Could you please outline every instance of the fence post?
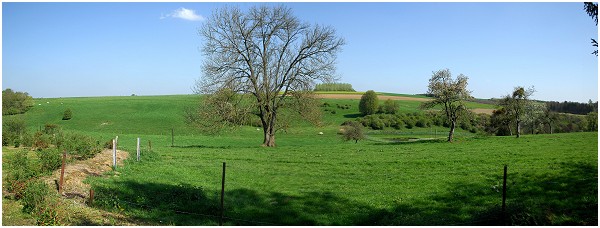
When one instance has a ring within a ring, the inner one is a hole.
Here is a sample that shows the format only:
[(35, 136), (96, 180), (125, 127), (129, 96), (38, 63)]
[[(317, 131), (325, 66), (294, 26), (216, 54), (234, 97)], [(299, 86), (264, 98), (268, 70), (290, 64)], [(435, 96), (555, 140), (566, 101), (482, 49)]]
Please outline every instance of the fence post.
[(138, 136), (137, 141), (137, 161), (141, 160), (140, 159), (140, 139)]
[(64, 181), (64, 174), (66, 158), (66, 150), (64, 150), (63, 153), (62, 164), (61, 169), (61, 173), (59, 183), (59, 194), (62, 194), (62, 192)]
[(172, 143), (171, 147), (174, 147), (174, 130), (172, 127)]
[(116, 170), (116, 141), (117, 140), (113, 139), (113, 170)]
[(502, 214), (503, 220), (506, 224), (506, 192), (507, 184), (506, 186), (507, 178), (507, 165), (504, 165), (503, 180), (502, 200)]
[(226, 162), (223, 162), (222, 180), (221, 198), (221, 208), (219, 224), (221, 226), (223, 225), (224, 209), (224, 196), (225, 180), (226, 166)]
[(148, 140), (149, 150), (150, 151), (152, 151), (151, 142), (152, 141)]
[(92, 189), (90, 189), (90, 197), (89, 202), (88, 202), (91, 207), (93, 205), (94, 197), (94, 190)]

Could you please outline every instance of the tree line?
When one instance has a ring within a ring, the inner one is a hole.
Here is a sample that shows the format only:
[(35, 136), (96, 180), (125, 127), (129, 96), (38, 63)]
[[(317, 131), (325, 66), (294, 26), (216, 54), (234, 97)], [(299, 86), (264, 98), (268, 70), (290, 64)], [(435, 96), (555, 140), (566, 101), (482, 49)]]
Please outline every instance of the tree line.
[(350, 83), (323, 83), (319, 84), (316, 84), (315, 87), (314, 91), (342, 91), (355, 92), (355, 91)]
[(598, 108), (598, 102), (592, 102), (591, 100), (587, 103), (583, 103), (566, 101), (562, 102), (552, 101), (545, 101), (546, 104), (549, 110), (556, 112), (563, 113), (568, 113), (581, 115), (585, 115), (591, 112), (597, 112)]
[(16, 92), (9, 88), (2, 91), (2, 115), (9, 115), (20, 114), (24, 113), (30, 109), (34, 105), (33, 98), (26, 92)]

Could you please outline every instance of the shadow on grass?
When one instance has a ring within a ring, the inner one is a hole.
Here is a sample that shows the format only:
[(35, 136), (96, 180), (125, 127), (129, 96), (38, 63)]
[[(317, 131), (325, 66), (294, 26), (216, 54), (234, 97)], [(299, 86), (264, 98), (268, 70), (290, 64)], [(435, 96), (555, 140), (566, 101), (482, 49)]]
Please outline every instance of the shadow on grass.
[[(501, 192), (493, 185), (501, 179), (501, 173), (487, 177), (485, 181), (473, 183), (462, 181), (450, 183), (444, 190), (423, 199), (406, 202), (388, 202), (391, 206), (383, 209), (347, 198), (333, 192), (306, 192), (292, 195), (276, 192), (260, 192), (250, 189), (242, 188), (227, 190), (225, 194), (225, 225), (506, 225), (597, 225), (597, 166), (578, 163), (564, 163), (564, 172), (556, 176), (547, 176), (523, 172), (512, 174), (508, 191), (507, 216), (503, 217), (501, 210)], [(121, 211), (134, 219), (158, 225), (218, 225), (220, 210), (219, 191), (207, 191), (200, 187), (182, 184), (176, 185), (124, 181), (108, 186), (93, 186), (97, 193), (97, 206), (113, 211)]]
[(351, 114), (344, 114), (343, 117), (346, 118), (354, 118), (352, 119), (364, 116), (360, 113), (353, 113)]

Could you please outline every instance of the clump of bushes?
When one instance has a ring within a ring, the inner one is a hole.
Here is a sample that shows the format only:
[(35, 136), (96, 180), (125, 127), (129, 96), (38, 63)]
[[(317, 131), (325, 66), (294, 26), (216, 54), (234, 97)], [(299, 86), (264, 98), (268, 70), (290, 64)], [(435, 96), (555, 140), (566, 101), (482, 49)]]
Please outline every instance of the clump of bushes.
[(24, 118), (3, 118), (2, 123), (2, 146), (14, 145), (15, 147), (19, 147), (22, 141), (22, 137), (26, 130), (26, 126)]
[(355, 121), (347, 121), (342, 124), (342, 130), (341, 128), (340, 132), (342, 135), (343, 140), (348, 141), (352, 140), (356, 143), (365, 137), (363, 132), (362, 125), (359, 123)]
[(336, 107), (339, 109), (350, 109), (350, 105), (346, 104), (344, 105), (336, 104)]
[(72, 113), (71, 108), (70, 110), (69, 108), (65, 110), (63, 114), (62, 120), (69, 120), (71, 119), (73, 114)]
[(396, 102), (390, 99), (388, 99), (382, 104), (384, 105), (379, 106), (379, 108), (378, 113), (393, 114), (394, 114), (398, 113), (399, 109), (399, 104)]

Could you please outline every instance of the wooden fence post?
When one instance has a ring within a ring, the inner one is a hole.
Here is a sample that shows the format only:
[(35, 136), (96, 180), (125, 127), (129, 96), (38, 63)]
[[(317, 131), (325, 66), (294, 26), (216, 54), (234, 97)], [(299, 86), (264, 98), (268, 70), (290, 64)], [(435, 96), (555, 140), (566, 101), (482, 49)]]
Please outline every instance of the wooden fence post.
[(221, 198), (221, 208), (219, 224), (221, 226), (223, 225), (224, 209), (224, 196), (225, 182), (226, 164), (227, 163), (223, 162), (222, 180)]
[(63, 194), (62, 193), (64, 182), (64, 174), (66, 158), (66, 151), (67, 150), (63, 151), (63, 156), (62, 160), (61, 173), (59, 183), (59, 194)]
[(148, 140), (149, 150), (150, 151), (152, 151), (151, 142), (152, 141)]
[(137, 141), (137, 161), (141, 160), (140, 159), (140, 139), (138, 136)]
[(90, 189), (90, 197), (89, 202), (88, 202), (91, 207), (93, 205), (94, 197), (94, 190), (92, 189)]
[(174, 130), (172, 127), (172, 145), (170, 146), (174, 147)]
[(117, 151), (116, 146), (116, 141), (117, 140), (113, 139), (113, 170), (116, 170), (116, 149)]
[(506, 192), (507, 184), (506, 186), (507, 178), (507, 165), (504, 165), (503, 180), (502, 200), (502, 215), (504, 223), (506, 224)]

